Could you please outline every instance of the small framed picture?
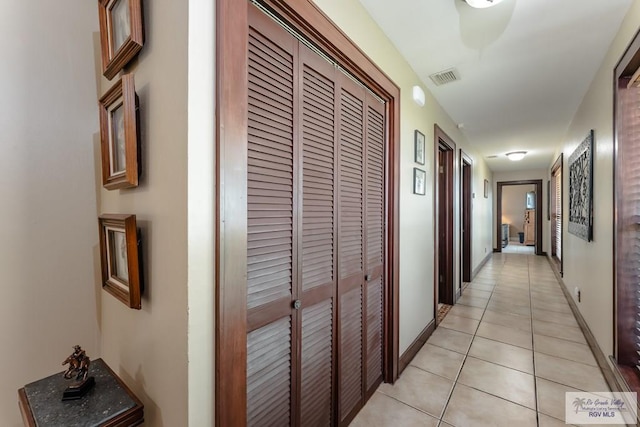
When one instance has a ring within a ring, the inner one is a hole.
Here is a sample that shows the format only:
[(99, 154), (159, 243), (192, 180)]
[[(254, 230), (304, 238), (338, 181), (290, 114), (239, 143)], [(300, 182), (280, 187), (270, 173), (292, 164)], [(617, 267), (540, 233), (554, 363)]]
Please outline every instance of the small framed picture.
[(136, 187), (138, 183), (139, 173), (139, 151), (137, 113), (137, 100), (133, 75), (129, 74), (122, 77), (99, 101), (102, 167), (102, 176), (103, 186), (110, 190), (114, 189)]
[(136, 215), (124, 215), (106, 214), (99, 217), (102, 281), (102, 285), (105, 290), (129, 307), (135, 309), (141, 309), (142, 280), (139, 258), (140, 253)]
[(426, 194), (426, 172), (423, 170), (414, 167), (413, 180), (413, 194), (424, 195)]
[(144, 43), (144, 35), (141, 0), (99, 0), (99, 13), (101, 46), (103, 74), (110, 80), (132, 60), (140, 51)]
[(425, 164), (425, 135), (416, 129), (414, 133), (414, 159), (416, 163), (423, 165)]
[(489, 181), (486, 179), (484, 179), (484, 198), (488, 198), (489, 192)]

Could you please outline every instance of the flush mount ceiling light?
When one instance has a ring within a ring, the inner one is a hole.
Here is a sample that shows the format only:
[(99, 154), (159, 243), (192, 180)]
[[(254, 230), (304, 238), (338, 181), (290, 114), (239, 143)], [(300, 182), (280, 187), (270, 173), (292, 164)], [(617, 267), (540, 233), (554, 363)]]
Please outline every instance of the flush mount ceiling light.
[(512, 161), (518, 161), (522, 160), (525, 156), (527, 152), (525, 151), (514, 151), (516, 152), (511, 152), (506, 154), (507, 157)]
[(487, 8), (493, 6), (494, 6), (502, 1), (503, 0), (463, 0), (470, 6), (476, 8)]

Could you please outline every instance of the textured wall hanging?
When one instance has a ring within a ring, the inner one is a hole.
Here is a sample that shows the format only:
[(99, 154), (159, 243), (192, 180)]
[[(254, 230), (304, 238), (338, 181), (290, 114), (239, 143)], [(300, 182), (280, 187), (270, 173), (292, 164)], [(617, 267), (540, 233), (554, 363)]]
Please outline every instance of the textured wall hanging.
[(569, 159), (569, 208), (568, 229), (569, 233), (573, 234), (587, 241), (591, 241), (593, 237), (593, 154), (594, 132), (592, 129), (587, 136), (571, 155)]

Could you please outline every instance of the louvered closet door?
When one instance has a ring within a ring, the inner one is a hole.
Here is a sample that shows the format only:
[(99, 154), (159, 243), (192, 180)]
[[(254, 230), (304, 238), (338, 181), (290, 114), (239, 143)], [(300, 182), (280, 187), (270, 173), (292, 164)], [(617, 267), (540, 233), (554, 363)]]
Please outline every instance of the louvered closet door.
[(250, 6), (249, 52), (248, 191), (248, 264), (247, 404), (248, 424), (254, 426), (328, 426), (345, 424), (382, 379), (382, 324), (384, 284), (384, 174), (385, 108), (363, 89), (256, 9)]
[(366, 338), (366, 364), (365, 393), (372, 393), (382, 379), (383, 317), (384, 261), (384, 199), (385, 117), (385, 106), (367, 93), (366, 104), (365, 193), (365, 270), (366, 320), (365, 324)]
[(335, 175), (337, 159), (335, 155), (336, 133), (335, 111), (336, 107), (335, 86), (334, 80), (336, 71), (334, 67), (304, 46), (300, 44), (301, 102), (301, 173), (302, 183), (301, 238), (300, 259), (302, 295), (301, 356), (301, 422), (300, 426), (330, 426), (333, 420), (334, 377), (335, 321), (336, 264)]
[(296, 341), (297, 337), (297, 312), (292, 309), (292, 301), (297, 298), (297, 219), (293, 213), (298, 202), (295, 181), (294, 119), (295, 115), (294, 94), (297, 67), (295, 63), (297, 43), (290, 35), (254, 8), (250, 8), (248, 60), (248, 190), (248, 260), (247, 296), (248, 318), (247, 353), (247, 422), (249, 426), (290, 426), (293, 418), (292, 407), (294, 391), (292, 387), (297, 367)]
[(384, 106), (376, 101), (362, 88), (343, 75), (339, 74), (340, 93), (339, 102), (339, 165), (338, 266), (339, 330), (339, 411), (341, 421), (348, 418), (362, 405), (366, 393), (379, 383), (382, 377), (382, 325), (383, 267), (384, 159)]

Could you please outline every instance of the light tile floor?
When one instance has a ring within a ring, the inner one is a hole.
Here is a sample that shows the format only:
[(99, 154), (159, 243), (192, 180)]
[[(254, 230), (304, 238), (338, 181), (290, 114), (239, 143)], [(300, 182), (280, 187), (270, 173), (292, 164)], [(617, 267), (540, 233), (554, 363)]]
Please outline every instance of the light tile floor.
[(565, 391), (608, 391), (607, 386), (594, 358), (546, 259), (532, 255), (503, 253), (494, 255), (472, 282), (395, 384), (382, 384), (351, 425), (366, 427), (406, 427), (410, 426), (475, 427), (493, 426), (543, 427), (564, 426)]

